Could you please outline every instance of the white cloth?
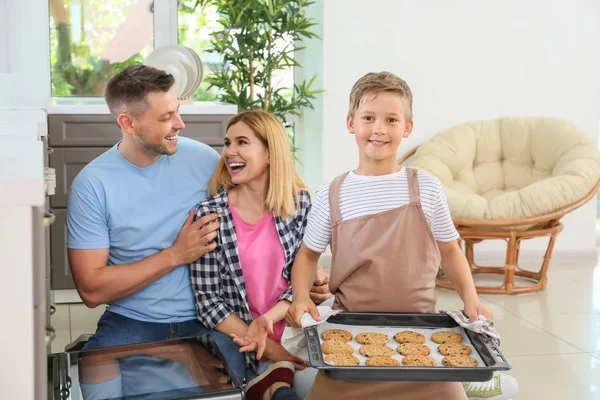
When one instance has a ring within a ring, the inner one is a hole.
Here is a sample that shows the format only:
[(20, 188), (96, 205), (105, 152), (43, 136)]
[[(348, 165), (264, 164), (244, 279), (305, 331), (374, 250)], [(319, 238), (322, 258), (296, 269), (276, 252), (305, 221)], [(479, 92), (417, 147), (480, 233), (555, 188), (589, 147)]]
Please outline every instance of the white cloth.
[(499, 333), (494, 329), (494, 323), (483, 315), (479, 315), (477, 320), (472, 322), (469, 319), (462, 311), (440, 311), (444, 312), (451, 317), (462, 327), (471, 331), (482, 334), (491, 338), (499, 347), (501, 341)]

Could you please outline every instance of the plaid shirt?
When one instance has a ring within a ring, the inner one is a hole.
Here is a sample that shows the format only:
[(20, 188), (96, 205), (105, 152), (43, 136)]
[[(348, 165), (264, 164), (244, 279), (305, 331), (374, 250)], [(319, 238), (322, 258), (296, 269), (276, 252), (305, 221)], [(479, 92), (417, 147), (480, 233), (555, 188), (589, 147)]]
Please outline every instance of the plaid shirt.
[[(200, 258), (190, 266), (192, 286), (195, 297), (198, 320), (212, 330), (230, 315), (234, 314), (249, 325), (253, 320), (249, 307), (238, 250), (234, 223), (228, 201), (228, 193), (225, 189), (219, 194), (198, 204), (196, 215), (196, 219), (215, 213), (219, 215), (220, 225), (218, 233), (216, 249)], [(308, 191), (302, 190), (299, 194), (297, 207), (295, 213), (284, 220), (276, 216), (274, 217), (278, 233), (285, 255), (285, 266), (282, 273), (283, 277), (290, 283), (291, 277), (291, 270), (295, 256), (300, 247), (306, 226), (311, 203)], [(246, 352), (246, 362), (255, 372), (259, 371), (255, 352)], [(281, 294), (279, 300), (292, 301), (291, 284), (286, 291)]]

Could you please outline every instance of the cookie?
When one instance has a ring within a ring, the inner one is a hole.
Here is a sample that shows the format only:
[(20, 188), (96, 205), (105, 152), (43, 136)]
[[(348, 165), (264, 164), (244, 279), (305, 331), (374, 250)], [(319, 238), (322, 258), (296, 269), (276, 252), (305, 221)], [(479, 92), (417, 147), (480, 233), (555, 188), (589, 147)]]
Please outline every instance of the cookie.
[(462, 335), (456, 332), (437, 332), (432, 334), (431, 340), (438, 344), (461, 343), (463, 339)]
[(331, 340), (335, 340), (343, 342), (347, 342), (351, 340), (353, 336), (351, 332), (345, 330), (337, 329), (331, 329), (324, 331), (321, 335), (321, 337), (326, 341)]
[(444, 357), (442, 361), (443, 365), (447, 366), (458, 367), (475, 367), (478, 365), (478, 361), (472, 357), (464, 355), (455, 355), (449, 356)]
[(323, 353), (328, 354), (351, 354), (354, 352), (354, 348), (350, 344), (343, 342), (335, 340), (330, 340), (322, 343), (321, 347)]
[(388, 357), (394, 355), (394, 350), (387, 346), (381, 345), (371, 344), (362, 346), (359, 350), (360, 354), (367, 357), (376, 357), (381, 356)]
[(367, 359), (365, 363), (368, 366), (400, 366), (400, 362), (397, 360), (389, 357), (381, 356), (375, 356), (377, 357), (372, 357)]
[(402, 358), (402, 364), (406, 366), (436, 366), (436, 361), (432, 358), (428, 356), (422, 355), (409, 355)]
[(394, 335), (394, 340), (399, 343), (412, 343), (425, 344), (425, 336), (421, 333), (410, 331), (402, 331), (404, 332), (399, 332)]
[(438, 351), (445, 356), (460, 355), (465, 355), (467, 356), (471, 354), (472, 350), (470, 347), (461, 343), (448, 343), (442, 344), (438, 347)]
[(417, 343), (403, 343), (398, 346), (397, 351), (401, 354), (405, 356), (410, 355), (424, 355), (426, 356), (430, 354), (430, 347)]
[(324, 357), (324, 362), (338, 366), (358, 366), (359, 362), (358, 358), (350, 354), (331, 354)]
[(389, 337), (386, 335), (381, 333), (365, 332), (366, 333), (361, 333), (357, 335), (355, 340), (359, 343), (365, 345), (374, 344), (381, 345), (386, 345), (389, 341)]

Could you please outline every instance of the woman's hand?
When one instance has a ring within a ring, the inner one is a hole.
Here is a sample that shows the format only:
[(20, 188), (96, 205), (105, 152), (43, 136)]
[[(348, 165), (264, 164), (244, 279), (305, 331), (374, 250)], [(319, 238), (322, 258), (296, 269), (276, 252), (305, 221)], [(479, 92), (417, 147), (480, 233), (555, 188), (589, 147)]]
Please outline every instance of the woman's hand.
[(273, 333), (273, 321), (267, 315), (262, 315), (252, 322), (247, 330), (246, 335), (242, 338), (232, 334), (233, 341), (241, 347), (240, 352), (256, 351), (258, 360), (262, 358), (266, 345), (266, 340), (268, 335)]

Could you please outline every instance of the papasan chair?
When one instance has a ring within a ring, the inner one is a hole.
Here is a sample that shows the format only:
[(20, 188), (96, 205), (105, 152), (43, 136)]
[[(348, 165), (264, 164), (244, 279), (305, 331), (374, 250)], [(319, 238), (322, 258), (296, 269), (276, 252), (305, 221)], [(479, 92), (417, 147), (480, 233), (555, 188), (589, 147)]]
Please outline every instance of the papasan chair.
[[(427, 172), (438, 178), (444, 187), (453, 221), (464, 243), (465, 254), (473, 274), (504, 274), (504, 280), (500, 286), (476, 285), (477, 292), (483, 294), (512, 294), (533, 292), (543, 289), (547, 282), (547, 273), (557, 235), (563, 230), (561, 218), (595, 197), (600, 185), (600, 152), (592, 139), (569, 122), (561, 119), (545, 117), (512, 117), (483, 121), (475, 121), (459, 124), (435, 135), (425, 143), (411, 150), (399, 159), (399, 163)], [(507, 241), (506, 265), (499, 267), (486, 267), (475, 265), (473, 245), (487, 239), (499, 239)], [(521, 240), (549, 236), (549, 243), (540, 270), (536, 272), (520, 269), (518, 263)], [(454, 289), (441, 270), (437, 280), (437, 286)], [(515, 276), (527, 278), (515, 283)]]

